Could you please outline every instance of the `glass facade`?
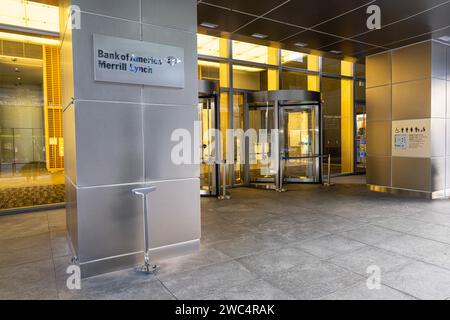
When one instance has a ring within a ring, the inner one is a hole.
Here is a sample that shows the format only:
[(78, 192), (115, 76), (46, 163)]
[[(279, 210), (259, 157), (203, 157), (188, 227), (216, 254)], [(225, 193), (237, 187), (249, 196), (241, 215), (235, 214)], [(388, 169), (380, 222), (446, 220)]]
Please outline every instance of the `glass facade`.
[[(321, 92), (323, 102), (323, 153), (331, 155), (332, 160), (331, 171), (333, 175), (350, 174), (365, 171), (365, 88), (358, 85), (364, 82), (365, 66), (361, 64), (292, 51), (199, 34), (198, 38), (199, 70), (199, 78), (219, 81), (221, 89), (221, 129), (244, 129), (244, 92), (265, 90), (298, 89)], [(244, 183), (244, 167), (240, 166), (234, 169), (228, 178), (235, 186)], [(254, 118), (253, 111), (249, 110), (249, 121)], [(238, 149), (239, 141), (235, 141), (235, 149)], [(327, 170), (327, 162), (323, 168)]]
[(62, 111), (60, 99), (59, 48), (55, 46), (38, 44), (31, 42), (22, 42), (20, 37), (13, 42), (11, 34), (7, 39), (0, 37), (0, 210), (6, 210), (18, 208), (52, 204), (64, 202), (64, 146), (62, 128)]

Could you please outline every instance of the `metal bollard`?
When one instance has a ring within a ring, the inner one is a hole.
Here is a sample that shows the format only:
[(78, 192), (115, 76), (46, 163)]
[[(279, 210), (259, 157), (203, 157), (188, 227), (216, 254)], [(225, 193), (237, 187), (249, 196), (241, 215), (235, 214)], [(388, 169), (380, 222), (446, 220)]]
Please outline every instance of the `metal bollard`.
[(227, 182), (226, 180), (227, 176), (227, 165), (225, 160), (223, 163), (223, 182), (222, 195), (221, 195), (217, 198), (220, 200), (230, 200), (231, 198), (231, 196), (227, 194), (226, 186)]
[(328, 187), (335, 185), (332, 183), (331, 182), (331, 154), (329, 154), (328, 157), (328, 181), (323, 184)]
[(144, 263), (142, 266), (138, 266), (136, 269), (141, 272), (147, 273), (147, 274), (151, 273), (155, 271), (157, 267), (156, 265), (151, 265), (149, 259), (148, 250), (149, 252), (148, 241), (148, 202), (149, 194), (156, 191), (157, 187), (149, 187), (145, 188), (132, 189), (133, 194), (142, 196), (144, 207), (143, 205), (144, 234)]

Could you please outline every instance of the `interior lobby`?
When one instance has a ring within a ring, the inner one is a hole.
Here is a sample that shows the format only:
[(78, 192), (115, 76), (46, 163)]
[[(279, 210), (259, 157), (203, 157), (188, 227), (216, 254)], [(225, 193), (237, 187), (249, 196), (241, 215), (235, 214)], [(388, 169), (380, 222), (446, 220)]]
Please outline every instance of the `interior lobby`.
[[(0, 251), (0, 300), (450, 300), (450, 49), (450, 0), (365, 0), (308, 2), (301, 0), (93, 0), (0, 0)], [(380, 8), (381, 26), (369, 29), (370, 7)], [(71, 266), (79, 269), (82, 288), (70, 289)], [(379, 271), (379, 287), (369, 286), (373, 268)], [(156, 267), (150, 274), (135, 271), (143, 262), (146, 269)]]

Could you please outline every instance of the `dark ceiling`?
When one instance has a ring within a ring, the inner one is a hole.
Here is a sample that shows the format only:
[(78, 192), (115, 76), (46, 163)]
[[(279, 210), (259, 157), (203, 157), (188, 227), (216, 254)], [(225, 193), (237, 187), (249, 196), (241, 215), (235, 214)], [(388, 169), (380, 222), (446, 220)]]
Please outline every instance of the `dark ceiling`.
[[(215, 30), (199, 26), (199, 31), (215, 35), (219, 32), (223, 35), (238, 39), (264, 44), (279, 45), (286, 48), (307, 52), (318, 50), (329, 56), (331, 51), (341, 51), (337, 56), (349, 56), (361, 59), (368, 55), (394, 48), (429, 39), (437, 39), (443, 36), (450, 36), (450, 1), (445, 0), (287, 0), (198, 0), (198, 24), (205, 22), (213, 23), (219, 25)], [(366, 25), (369, 16), (366, 12), (368, 6), (373, 4), (378, 5), (381, 9), (382, 28), (378, 30), (369, 30)], [(263, 41), (250, 37), (255, 33), (260, 33), (268, 36)], [(306, 49), (300, 49), (293, 44), (301, 42), (307, 45)]]

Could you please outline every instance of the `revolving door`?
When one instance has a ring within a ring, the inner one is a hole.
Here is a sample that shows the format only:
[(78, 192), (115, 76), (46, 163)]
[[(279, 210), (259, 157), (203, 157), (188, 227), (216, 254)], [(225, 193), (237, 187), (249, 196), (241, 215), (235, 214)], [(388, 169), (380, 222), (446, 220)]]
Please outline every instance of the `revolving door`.
[(285, 183), (322, 183), (321, 106), (319, 93), (297, 90), (282, 90), (276, 91), (249, 93), (247, 97), (248, 105), (247, 104), (248, 120), (246, 129), (254, 133), (247, 135), (252, 138), (247, 141), (248, 153), (248, 162), (246, 166), (248, 184), (254, 187), (266, 189), (282, 190)]
[(198, 107), (200, 126), (200, 190), (200, 194), (204, 196), (218, 196), (220, 185), (219, 165), (216, 160), (220, 142), (213, 133), (218, 129), (220, 121), (219, 116), (220, 115), (219, 108), (218, 85), (214, 82), (201, 80), (199, 83), (199, 98)]

